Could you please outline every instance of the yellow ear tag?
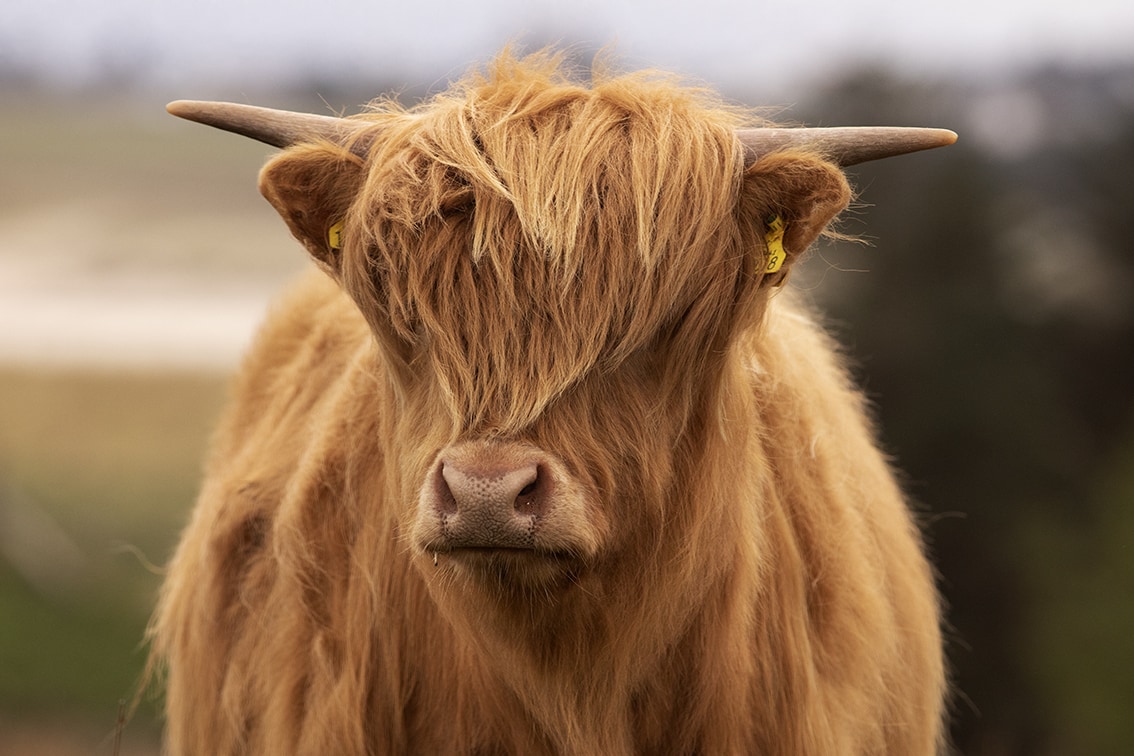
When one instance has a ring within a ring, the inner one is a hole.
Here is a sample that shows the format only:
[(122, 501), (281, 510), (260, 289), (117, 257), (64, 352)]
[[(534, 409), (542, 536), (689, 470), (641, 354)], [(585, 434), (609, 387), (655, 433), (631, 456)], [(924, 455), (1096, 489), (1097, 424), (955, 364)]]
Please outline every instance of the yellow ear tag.
[(780, 270), (786, 257), (786, 252), (783, 245), (783, 240), (785, 225), (781, 217), (777, 215), (770, 219), (767, 224), (768, 228), (765, 239), (768, 256), (765, 273), (774, 273)]
[(342, 249), (342, 241), (341, 237), (343, 226), (343, 222), (340, 221), (332, 225), (328, 231), (328, 242), (331, 249), (334, 250)]

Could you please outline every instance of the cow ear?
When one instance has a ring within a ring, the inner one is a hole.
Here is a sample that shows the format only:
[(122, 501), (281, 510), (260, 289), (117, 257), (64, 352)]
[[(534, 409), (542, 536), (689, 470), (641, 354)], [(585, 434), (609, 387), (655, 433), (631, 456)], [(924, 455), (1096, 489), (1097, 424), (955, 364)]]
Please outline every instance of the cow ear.
[(850, 203), (852, 193), (844, 174), (837, 166), (814, 155), (796, 152), (778, 152), (763, 157), (746, 169), (743, 180), (740, 212), (751, 223), (757, 224), (764, 254), (759, 264), (765, 281), (772, 284), (781, 283), (792, 266), (823, 231), (831, 220)]
[(279, 213), (295, 237), (302, 242), (312, 256), (332, 273), (337, 275), (341, 250), (341, 225), (364, 180), (364, 162), (349, 151), (333, 145), (302, 145), (290, 148), (269, 162), (261, 171), (259, 182), (260, 191)]

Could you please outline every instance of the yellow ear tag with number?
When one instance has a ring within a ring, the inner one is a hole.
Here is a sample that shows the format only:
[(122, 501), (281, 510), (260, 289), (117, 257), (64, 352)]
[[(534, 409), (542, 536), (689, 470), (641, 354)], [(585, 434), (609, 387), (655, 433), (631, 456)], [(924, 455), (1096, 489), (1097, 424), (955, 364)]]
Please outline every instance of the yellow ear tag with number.
[(770, 219), (767, 224), (768, 230), (765, 237), (766, 248), (768, 256), (765, 273), (774, 273), (780, 270), (786, 257), (786, 253), (783, 244), (785, 225), (781, 217), (777, 215)]
[(331, 249), (336, 250), (342, 249), (342, 240), (341, 236), (343, 227), (343, 222), (340, 221), (332, 225), (328, 231), (328, 242)]

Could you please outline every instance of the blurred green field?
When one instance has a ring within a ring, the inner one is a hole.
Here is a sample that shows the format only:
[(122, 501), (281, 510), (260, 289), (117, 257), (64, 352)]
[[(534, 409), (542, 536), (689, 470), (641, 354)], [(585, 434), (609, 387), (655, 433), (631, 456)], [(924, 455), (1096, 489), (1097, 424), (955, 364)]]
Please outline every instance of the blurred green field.
[[(119, 701), (134, 696), (145, 661), (144, 630), (160, 581), (154, 565), (163, 565), (192, 504), (208, 434), (223, 400), (225, 362), (208, 372), (171, 367), (122, 371), (110, 356), (102, 363), (67, 358), (47, 360), (9, 349), (16, 331), (24, 332), (23, 344), (51, 341), (53, 326), (21, 311), (15, 302), (50, 303), (40, 308), (65, 323), (98, 310), (98, 303), (130, 304), (137, 293), (214, 303), (229, 286), (257, 297), (276, 288), (306, 261), (256, 190), (256, 172), (270, 150), (183, 126), (163, 112), (164, 99), (91, 93), (87, 97), (48, 98), (33, 92), (6, 92), (0, 118), (0, 306), (0, 380), (0, 754), (111, 754)], [(125, 732), (122, 754), (156, 752), (158, 725), (154, 704), (145, 704)], [(73, 297), (94, 304), (81, 311), (67, 307)], [(97, 355), (103, 347), (98, 340), (82, 352)], [(200, 331), (205, 327), (193, 320), (185, 328)], [(146, 364), (145, 351), (131, 365)]]
[[(91, 97), (76, 102), (7, 92), (0, 119), (0, 754), (112, 754), (119, 703), (136, 695), (145, 662), (144, 632), (166, 560), (193, 503), (208, 435), (222, 403), (231, 350), (203, 356), (181, 340), (187, 333), (203, 334), (204, 341), (247, 327), (247, 322), (226, 323), (208, 309), (230, 301), (258, 303), (309, 263), (256, 188), (256, 173), (271, 149), (182, 123), (164, 113), (164, 98)], [(125, 370), (115, 363), (124, 357), (121, 334), (79, 329), (44, 357), (15, 344), (59, 343), (53, 328), (13, 303), (30, 301), (65, 323), (124, 304), (138, 321), (153, 318), (145, 307), (164, 298), (191, 304), (163, 354), (184, 354), (174, 366), (139, 368), (155, 357), (137, 344)], [(125, 731), (120, 754), (156, 754), (160, 727), (155, 701), (145, 701)], [(109, 337), (103, 361), (88, 362), (103, 346), (83, 343), (88, 334)]]
[[(134, 694), (144, 663), (143, 632), (160, 579), (150, 564), (163, 564), (196, 494), (199, 466), (210, 428), (223, 401), (225, 380), (217, 375), (131, 374), (3, 368), (0, 372), (0, 518), (4, 518), (0, 548), (0, 733), (0, 753), (18, 753), (11, 740), (42, 726), (66, 753), (71, 743), (78, 753), (109, 752), (119, 701)], [(152, 706), (145, 706), (126, 731), (127, 743), (152, 748), (157, 730)]]

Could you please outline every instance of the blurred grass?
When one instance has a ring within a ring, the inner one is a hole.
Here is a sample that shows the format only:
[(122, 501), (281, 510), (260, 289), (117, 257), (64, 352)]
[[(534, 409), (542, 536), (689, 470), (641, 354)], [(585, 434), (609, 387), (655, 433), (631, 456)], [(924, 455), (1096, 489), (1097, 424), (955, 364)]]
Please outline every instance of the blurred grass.
[[(164, 564), (193, 503), (207, 437), (224, 398), (225, 377), (209, 373), (116, 371), (112, 366), (89, 368), (0, 363), (0, 754), (111, 753), (119, 700), (133, 697), (145, 662), (143, 635), (161, 578), (147, 563)], [(88, 97), (55, 98), (32, 92), (0, 92), (0, 291), (65, 303), (71, 293), (114, 300), (138, 290), (194, 292), (205, 306), (224, 287), (271, 292), (309, 263), (256, 188), (257, 172), (272, 149), (175, 119), (164, 113), (165, 98), (93, 93)], [(156, 752), (157, 706), (145, 705), (127, 729), (121, 753)], [(11, 328), (35, 333), (37, 324), (17, 316), (0, 323), (0, 337)]]
[[(166, 374), (123, 374), (75, 371), (49, 372), (0, 367), (0, 510), (5, 528), (0, 555), (0, 720), (57, 722), (66, 728), (91, 727), (93, 722), (112, 732), (119, 699), (132, 697), (144, 664), (143, 632), (161, 578), (143, 562), (164, 563), (192, 504), (208, 435), (223, 400), (225, 380), (218, 375)], [(149, 709), (130, 727), (149, 740), (154, 736), (153, 711)]]

